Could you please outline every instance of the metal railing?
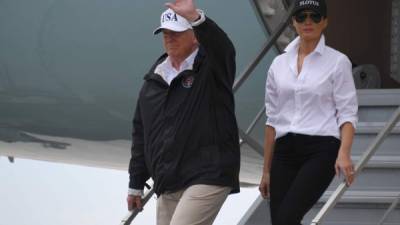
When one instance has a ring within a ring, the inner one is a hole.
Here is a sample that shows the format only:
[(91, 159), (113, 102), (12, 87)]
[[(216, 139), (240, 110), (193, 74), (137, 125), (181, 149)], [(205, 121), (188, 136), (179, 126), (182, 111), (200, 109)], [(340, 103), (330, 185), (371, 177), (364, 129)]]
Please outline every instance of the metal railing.
[[(237, 80), (236, 78), (234, 85), (233, 86), (233, 92), (236, 93), (236, 92), (248, 78), (254, 70), (256, 67), (273, 46), (275, 46), (278, 39), (289, 25), (291, 17), (289, 13), (286, 13), (286, 16), (285, 16), (283, 21), (279, 24), (277, 28), (272, 34), (269, 38), (264, 44), (260, 51), (244, 70)], [(293, 4), (288, 8), (288, 12), (291, 12), (294, 6)], [(253, 5), (257, 5), (256, 0), (252, 0)], [(280, 51), (278, 47), (278, 51), (281, 52), (281, 49)], [(256, 9), (257, 11), (257, 6)]]
[(247, 143), (258, 153), (262, 156), (263, 156), (263, 148), (257, 141), (256, 143), (254, 139), (248, 139), (246, 138), (250, 136), (249, 135), (255, 127), (258, 121), (261, 119), (265, 112), (265, 106), (263, 106), (263, 108), (258, 112), (256, 116), (250, 124), (246, 131), (244, 132), (243, 130), (239, 129), (239, 135), (244, 139), (240, 139), (240, 145), (241, 147), (243, 143)]
[[(238, 79), (235, 80), (233, 87), (233, 92), (236, 93), (244, 83), (250, 76), (257, 66), (265, 56), (271, 49), (274, 45), (280, 53), (281, 49), (276, 46), (276, 43), (278, 39), (282, 34), (288, 26), (291, 18), (290, 13), (286, 13), (283, 21), (278, 25), (276, 30), (272, 34), (269, 38), (264, 44), (260, 51), (244, 70), (241, 74)], [(260, 111), (257, 114), (254, 119), (250, 124), (248, 128), (244, 131), (239, 128), (239, 134), (241, 138), (240, 144), (246, 143), (262, 156), (263, 154), (263, 146), (261, 145), (249, 135), (254, 128), (257, 123), (262, 117), (265, 111), (265, 106), (264, 105)], [(252, 2), (258, 12), (259, 12), (259, 8), (256, 2), (258, 0), (253, 0)], [(294, 6), (295, 5), (291, 4), (286, 12), (291, 12)], [(283, 4), (286, 6), (286, 3)]]
[[(355, 177), (359, 174), (367, 164), (373, 155), (374, 155), (378, 148), (389, 134), (399, 120), (400, 118), (400, 106), (399, 106), (385, 126), (379, 133), (373, 141), (369, 146), (364, 154), (362, 155), (355, 168)], [(344, 193), (348, 188), (344, 180), (333, 193), (325, 204), (312, 221), (311, 225), (319, 225), (322, 220), (333, 207), (337, 204)]]
[(390, 214), (396, 207), (399, 204), (400, 200), (400, 193), (393, 201), (392, 203), (384, 214), (380, 221), (379, 221), (378, 225), (383, 225), (387, 218)]

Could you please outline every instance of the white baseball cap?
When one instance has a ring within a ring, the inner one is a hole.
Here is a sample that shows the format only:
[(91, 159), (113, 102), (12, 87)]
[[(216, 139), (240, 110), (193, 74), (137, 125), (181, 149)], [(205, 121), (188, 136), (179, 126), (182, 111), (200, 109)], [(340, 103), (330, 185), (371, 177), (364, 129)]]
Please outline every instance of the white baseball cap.
[(177, 14), (171, 9), (168, 9), (162, 13), (161, 16), (161, 26), (156, 29), (156, 30), (152, 33), (157, 34), (163, 30), (164, 29), (166, 29), (177, 32), (182, 32), (192, 28), (191, 24), (184, 18), (181, 16)]

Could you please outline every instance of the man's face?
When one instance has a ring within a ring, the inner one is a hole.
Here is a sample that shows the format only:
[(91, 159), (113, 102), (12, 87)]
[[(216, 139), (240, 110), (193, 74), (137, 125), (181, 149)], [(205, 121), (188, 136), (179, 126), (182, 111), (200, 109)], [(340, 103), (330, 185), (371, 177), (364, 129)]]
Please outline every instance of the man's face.
[(192, 53), (195, 48), (197, 47), (198, 43), (193, 31), (193, 30), (190, 29), (182, 32), (175, 32), (170, 30), (164, 29), (163, 32), (163, 42), (165, 50), (170, 57), (181, 58), (185, 58)]

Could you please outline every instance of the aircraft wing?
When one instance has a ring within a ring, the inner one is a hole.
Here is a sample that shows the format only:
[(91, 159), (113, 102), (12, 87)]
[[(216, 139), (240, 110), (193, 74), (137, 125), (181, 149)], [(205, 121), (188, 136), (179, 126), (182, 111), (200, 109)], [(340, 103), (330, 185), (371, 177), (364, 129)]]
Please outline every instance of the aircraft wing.
[[(25, 137), (26, 141), (9, 142), (5, 141), (0, 141), (0, 156), (6, 156), (13, 159), (17, 163), (19, 158), (46, 161), (57, 163), (62, 163), (93, 167), (123, 170), (127, 171), (130, 157), (130, 150), (131, 142), (127, 140), (97, 141), (86, 140), (74, 138), (57, 137), (35, 134), (20, 131), (19, 135)], [(242, 186), (252, 186), (257, 185), (261, 176), (262, 168), (262, 157), (256, 153), (246, 145), (243, 145), (241, 155), (242, 156), (240, 178)]]

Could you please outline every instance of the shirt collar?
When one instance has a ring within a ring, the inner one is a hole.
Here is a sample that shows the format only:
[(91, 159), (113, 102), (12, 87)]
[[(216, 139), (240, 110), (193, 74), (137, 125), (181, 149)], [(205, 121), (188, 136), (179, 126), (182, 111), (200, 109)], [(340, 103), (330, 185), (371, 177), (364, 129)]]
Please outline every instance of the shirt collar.
[(325, 41), (325, 37), (326, 36), (322, 35), (316, 48), (317, 49), (313, 50), (321, 55), (323, 55), (324, 52), (326, 47)]
[[(182, 63), (179, 72), (181, 71), (188, 70), (192, 70), (193, 68), (194, 61), (199, 50), (199, 48), (196, 48), (195, 52), (194, 50)], [(163, 63), (164, 65), (166, 64), (169, 68), (173, 68), (175, 69), (172, 65), (169, 55)]]
[[(300, 37), (298, 36), (286, 47), (284, 51), (288, 53), (290, 53), (294, 51), (295, 51), (297, 55), (297, 53), (299, 46), (300, 41)], [(324, 55), (323, 54), (325, 50), (326, 45), (325, 40), (325, 36), (323, 35), (321, 35), (321, 37), (319, 41), (317, 46), (313, 52), (316, 52), (320, 54), (320, 55)]]
[(194, 62), (199, 51), (199, 48), (198, 48), (194, 51), (182, 62), (179, 70), (177, 70), (173, 67), (169, 56), (161, 63), (155, 68), (154, 73), (157, 74), (163, 78), (168, 84), (180, 73), (185, 70), (193, 70), (193, 68)]
[(290, 53), (294, 51), (297, 51), (298, 50), (299, 40), (300, 42), (300, 37), (298, 36), (290, 43), (289, 44), (285, 49), (284, 52)]
[[(300, 39), (301, 38), (297, 37), (285, 48), (285, 52), (286, 52), (290, 55), (289, 60), (289, 66), (294, 73), (297, 74), (298, 74), (297, 63), (298, 54), (298, 50), (300, 42)], [(319, 42), (317, 46), (311, 54), (312, 54), (315, 52), (321, 55), (323, 55), (326, 46), (325, 43), (325, 39), (324, 35), (322, 35)]]

